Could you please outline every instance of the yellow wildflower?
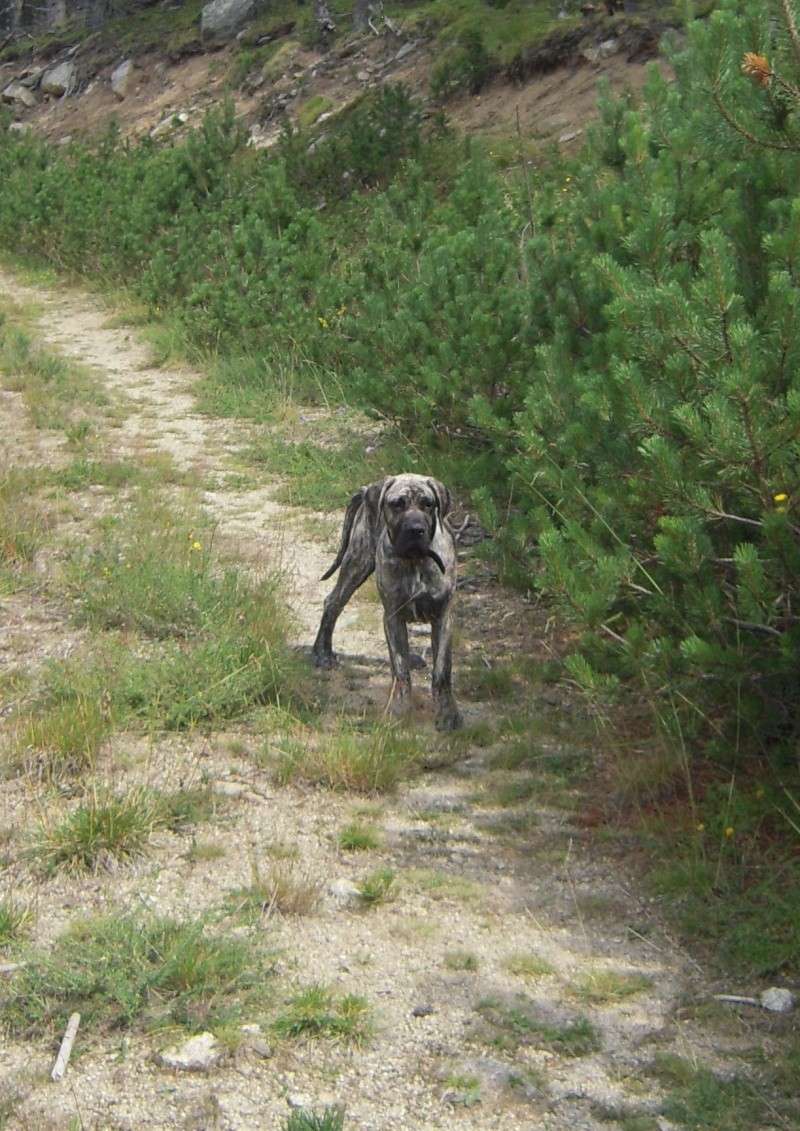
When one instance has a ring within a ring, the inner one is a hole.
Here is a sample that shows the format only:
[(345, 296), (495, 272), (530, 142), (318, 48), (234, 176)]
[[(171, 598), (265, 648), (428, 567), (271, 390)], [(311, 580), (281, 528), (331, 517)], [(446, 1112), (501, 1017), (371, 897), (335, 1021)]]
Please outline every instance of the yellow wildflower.
[(725, 828), (724, 833), (725, 837), (729, 839), (734, 836), (734, 828), (730, 826)]
[(787, 493), (783, 492), (779, 492), (773, 496), (773, 500), (775, 504), (783, 504), (787, 502), (789, 497)]
[(329, 324), (327, 320), (323, 316), (318, 316), (318, 323), (322, 329), (327, 329)]
[(202, 548), (202, 544), (198, 541), (194, 541), (192, 545), (192, 549), (196, 551), (200, 551)]

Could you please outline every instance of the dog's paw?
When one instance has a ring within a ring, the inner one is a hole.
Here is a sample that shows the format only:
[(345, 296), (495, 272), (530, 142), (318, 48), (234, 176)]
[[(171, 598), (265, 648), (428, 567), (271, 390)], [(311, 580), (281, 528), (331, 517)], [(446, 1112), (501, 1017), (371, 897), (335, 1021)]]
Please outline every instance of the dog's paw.
[(314, 667), (323, 670), (329, 670), (338, 666), (338, 660), (335, 654), (331, 653), (312, 653), (312, 662)]
[(452, 732), (459, 729), (463, 726), (463, 717), (457, 706), (453, 703), (439, 710), (436, 715), (435, 724), (437, 730), (441, 732)]

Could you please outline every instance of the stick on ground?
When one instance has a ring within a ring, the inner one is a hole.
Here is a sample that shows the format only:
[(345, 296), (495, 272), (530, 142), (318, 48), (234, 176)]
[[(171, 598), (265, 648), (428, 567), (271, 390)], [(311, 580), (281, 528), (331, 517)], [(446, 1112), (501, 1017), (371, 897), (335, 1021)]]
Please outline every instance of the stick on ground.
[(51, 1075), (53, 1081), (61, 1080), (66, 1070), (80, 1022), (80, 1014), (76, 1012), (70, 1016), (67, 1026)]

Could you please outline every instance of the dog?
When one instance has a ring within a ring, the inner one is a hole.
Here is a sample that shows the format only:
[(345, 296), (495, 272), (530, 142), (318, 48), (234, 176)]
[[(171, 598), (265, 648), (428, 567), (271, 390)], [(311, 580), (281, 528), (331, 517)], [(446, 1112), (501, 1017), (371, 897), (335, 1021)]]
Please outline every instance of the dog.
[(439, 480), (414, 474), (400, 474), (363, 487), (352, 496), (345, 515), (338, 554), (322, 580), (340, 571), (336, 585), (326, 599), (320, 625), (311, 653), (316, 667), (331, 668), (337, 661), (331, 645), (335, 624), (350, 597), (374, 571), (384, 611), (384, 627), (393, 677), (393, 708), (398, 714), (408, 707), (411, 687), (408, 622), (430, 622), (433, 659), (432, 686), (437, 729), (448, 732), (462, 726), (462, 717), (452, 690), (452, 600), (456, 586), (456, 543), (447, 521), (452, 499), (448, 490)]

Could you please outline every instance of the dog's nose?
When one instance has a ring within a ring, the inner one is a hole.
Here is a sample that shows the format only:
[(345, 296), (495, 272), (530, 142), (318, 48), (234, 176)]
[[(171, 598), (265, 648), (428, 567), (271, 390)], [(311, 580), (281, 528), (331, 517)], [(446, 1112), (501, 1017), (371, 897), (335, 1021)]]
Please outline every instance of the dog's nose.
[(423, 522), (413, 522), (408, 525), (407, 530), (409, 535), (419, 539), (426, 534), (426, 528)]

